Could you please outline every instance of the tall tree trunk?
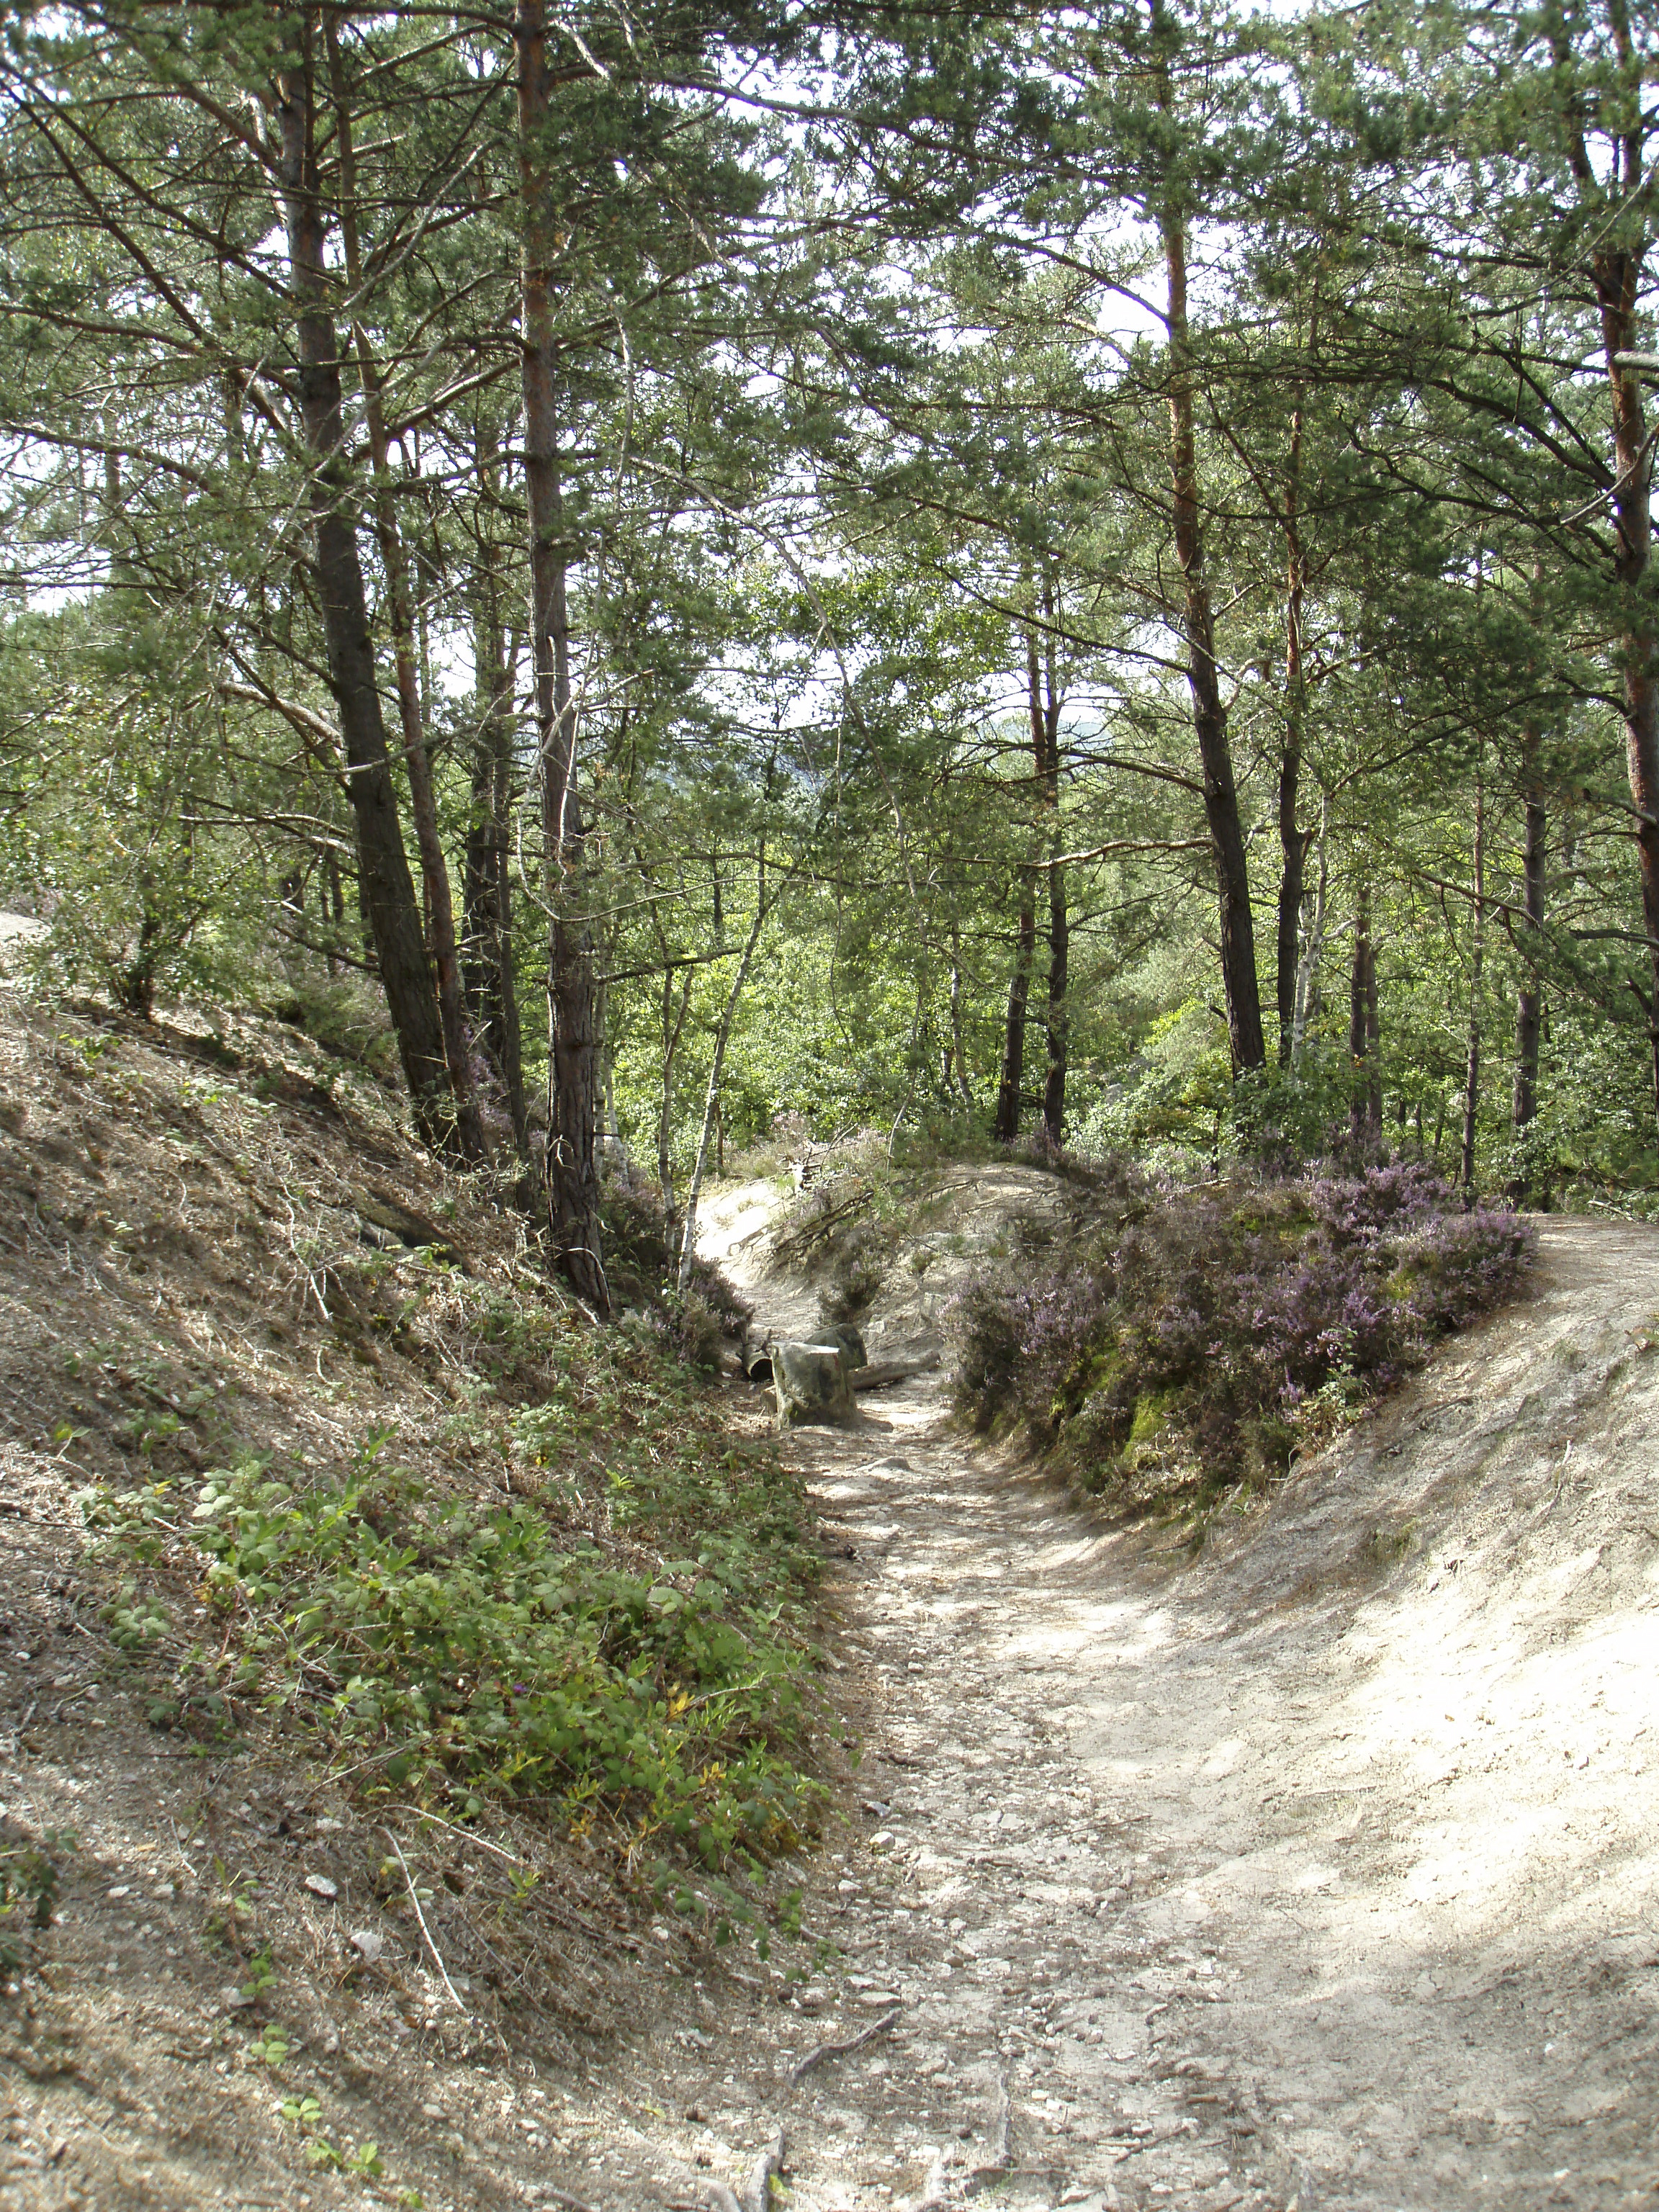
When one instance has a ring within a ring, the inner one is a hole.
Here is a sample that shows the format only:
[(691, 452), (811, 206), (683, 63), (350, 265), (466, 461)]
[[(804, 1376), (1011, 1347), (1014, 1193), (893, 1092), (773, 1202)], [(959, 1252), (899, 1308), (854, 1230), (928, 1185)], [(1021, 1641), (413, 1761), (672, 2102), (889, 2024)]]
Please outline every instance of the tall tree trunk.
[(1474, 899), (1467, 1051), (1459, 1179), (1467, 1206), (1473, 1201), (1482, 1042), (1480, 996), (1482, 981), (1486, 915), (1485, 895), (1485, 848), (1486, 809), (1483, 761), (1477, 765), (1474, 854)]
[(1612, 501), (1615, 531), (1614, 574), (1621, 605), (1623, 683), (1628, 780), (1636, 819), (1636, 840), (1644, 927), (1649, 943), (1646, 989), (1639, 992), (1647, 1013), (1656, 1114), (1659, 1110), (1659, 629), (1644, 580), (1651, 557), (1650, 459), (1638, 374), (1616, 359), (1634, 347), (1642, 273), (1640, 252), (1609, 252), (1595, 255), (1593, 268), (1612, 395), (1616, 479)]
[(1651, 557), (1651, 465), (1638, 368), (1627, 357), (1636, 347), (1638, 316), (1642, 313), (1651, 179), (1645, 155), (1640, 57), (1626, 0), (1617, 0), (1605, 16), (1623, 83), (1614, 107), (1617, 159), (1610, 173), (1599, 173), (1585, 140), (1585, 91), (1567, 10), (1554, 9), (1544, 19), (1555, 63), (1559, 143), (1575, 181), (1589, 244), (1587, 270), (1595, 289), (1612, 405), (1615, 475), (1609, 496), (1614, 532), (1613, 576), (1621, 650), (1628, 781), (1635, 817), (1638, 874), (1648, 951), (1646, 988), (1631, 981), (1646, 1012), (1656, 1110), (1659, 1114), (1659, 628), (1645, 580)]
[(1382, 1101), (1375, 1060), (1378, 1024), (1374, 945), (1371, 932), (1370, 889), (1362, 882), (1356, 895), (1350, 998), (1349, 1051), (1355, 1085), (1351, 1107), (1351, 1127), (1355, 1138), (1368, 1145), (1380, 1135)]
[(297, 334), (301, 423), (312, 464), (311, 496), (318, 590), (332, 691), (339, 720), (357, 842), (362, 900), (418, 1128), (427, 1143), (447, 1149), (455, 1142), (453, 1098), (437, 1003), (398, 817), (378, 688), (343, 433), (340, 359), (329, 297), (325, 214), (315, 149), (315, 15), (308, 8), (295, 20), (301, 43), (300, 58), (278, 76), (276, 115), (284, 222)]
[[(1064, 869), (1053, 859), (1048, 870), (1049, 900), (1048, 930), (1050, 957), (1048, 980), (1048, 1053), (1042, 1112), (1047, 1142), (1056, 1150), (1063, 1144), (1068, 1047), (1068, 1015), (1069, 922)], [(1053, 833), (1056, 846), (1060, 842), (1058, 824)]]
[(1516, 1059), (1512, 1105), (1513, 1127), (1518, 1134), (1536, 1115), (1541, 1013), (1541, 994), (1537, 963), (1546, 911), (1547, 824), (1542, 785), (1538, 774), (1538, 735), (1528, 732), (1522, 865), (1525, 936), (1520, 948), (1523, 966), (1516, 996)]
[(597, 1094), (595, 1000), (592, 936), (580, 912), (586, 870), (585, 837), (576, 777), (576, 716), (570, 682), (565, 549), (559, 467), (551, 273), (555, 255), (549, 204), (550, 102), (544, 0), (520, 0), (514, 27), (523, 244), (520, 337), (533, 660), (547, 890), (550, 909), (548, 980), (550, 1019), (549, 1211), (553, 1251), (577, 1292), (604, 1315), (611, 1303), (604, 1268), (595, 1138)]
[(1028, 866), (1020, 870), (1018, 912), (1014, 963), (1009, 986), (1000, 1078), (991, 1133), (994, 1141), (1012, 1143), (1018, 1133), (1022, 1098), (1027, 1009), (1036, 941), (1036, 871)]
[[(1200, 513), (1191, 341), (1188, 310), (1187, 246), (1184, 213), (1172, 185), (1160, 216), (1168, 297), (1169, 374), (1173, 535), (1183, 584), (1188, 670), (1207, 823), (1217, 877), (1221, 969), (1234, 1072), (1261, 1067), (1266, 1061), (1245, 847), (1214, 643), (1214, 628)], [(1161, 31), (1166, 15), (1162, 0), (1152, 0), (1154, 32)], [(1169, 109), (1172, 99), (1166, 70), (1160, 82), (1160, 104)]]
[[(463, 985), (482, 1040), (501, 1079), (518, 1152), (527, 1155), (529, 1134), (514, 961), (509, 831), (512, 796), (514, 713), (512, 662), (507, 653), (499, 549), (491, 535), (482, 536), (471, 601), (477, 725), (475, 735), (463, 900)], [(481, 489), (494, 496), (498, 491), (499, 446), (494, 420), (482, 416), (477, 427), (476, 450)]]
[[(359, 321), (353, 329), (374, 473), (375, 529), (386, 582), (400, 721), (447, 1064), (455, 1104), (457, 1148), (466, 1158), (482, 1158), (486, 1152), (474, 1091), (448, 867), (441, 842), (426, 738), (423, 702), (418, 679), (412, 594), (394, 501), (380, 376), (366, 327)], [(324, 9), (323, 16), (334, 104), (338, 209), (346, 279), (355, 299), (362, 293), (362, 279), (350, 111), (333, 9)]]
[(1056, 676), (1054, 635), (1056, 611), (1052, 577), (1045, 577), (1042, 598), (1044, 634), (1040, 657), (1035, 626), (1028, 635), (1028, 685), (1037, 793), (1048, 819), (1048, 859), (1046, 866), (1049, 957), (1046, 1026), (1048, 1054), (1042, 1116), (1046, 1144), (1057, 1151), (1063, 1143), (1068, 1041), (1069, 923), (1064, 869), (1060, 859), (1059, 726), (1064, 701)]
[(1278, 822), (1281, 849), (1281, 874), (1277, 912), (1276, 983), (1279, 1066), (1290, 1066), (1294, 1030), (1299, 933), (1305, 865), (1310, 836), (1297, 825), (1297, 804), (1305, 706), (1303, 626), (1306, 568), (1301, 532), (1300, 470), (1304, 416), (1299, 399), (1291, 416), (1285, 508), (1286, 574), (1286, 624), (1285, 724), (1278, 789)]

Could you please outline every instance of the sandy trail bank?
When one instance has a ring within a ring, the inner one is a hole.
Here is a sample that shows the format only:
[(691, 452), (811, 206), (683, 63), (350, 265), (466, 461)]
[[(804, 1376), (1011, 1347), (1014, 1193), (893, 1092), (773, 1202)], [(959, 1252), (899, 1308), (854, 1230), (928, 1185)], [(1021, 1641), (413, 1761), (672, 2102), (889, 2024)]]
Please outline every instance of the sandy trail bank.
[[(826, 1565), (825, 1679), (866, 1749), (845, 1822), (773, 1879), (800, 1882), (800, 1936), (721, 1949), (562, 1887), (560, 1959), (604, 1997), (610, 2017), (536, 2047), (483, 2033), (443, 1989), (420, 1934), (368, 1885), (385, 1838), (280, 1742), (213, 1754), (149, 1726), (133, 1681), (106, 1656), (69, 1472), (43, 1443), (0, 1439), (0, 1841), (74, 1831), (43, 1972), (0, 1984), (0, 2212), (409, 2206), (416, 2190), (431, 2212), (728, 2210), (782, 2124), (796, 2212), (1036, 2207), (1602, 2207), (1651, 2203), (1656, 2189), (1656, 1796), (1659, 1231), (1571, 1220), (1544, 1223), (1539, 1294), (1446, 1346), (1416, 1383), (1190, 1560), (1112, 1529), (950, 1428), (937, 1371), (870, 1396), (858, 1427), (798, 1433)], [(891, 1268), (869, 1320), (875, 1357), (925, 1357), (954, 1285), (1024, 1216), (1057, 1204), (1054, 1179), (1006, 1165), (952, 1171)], [(294, 2039), (281, 2073), (258, 2056), (221, 1937), (227, 1881), (256, 1881), (278, 1974), (263, 2013)], [(709, 1226), (769, 1322), (811, 1330), (816, 1293), (763, 1270), (775, 1189), (715, 1194)], [(88, 1343), (112, 1323), (108, 1286), (52, 1253), (38, 1310)], [(380, 2173), (316, 2170), (278, 2100), (310, 2093), (338, 2145), (378, 2144)], [(341, 1974), (335, 1916), (386, 1933), (378, 1975)], [(336, 1905), (300, 1885), (320, 1864), (352, 1887)]]
[[(1199, 1565), (1151, 1557), (952, 1431), (932, 1376), (870, 1399), (858, 1430), (804, 1431), (796, 1443), (823, 1520), (851, 1708), (870, 1728), (862, 1830), (808, 1911), (838, 1954), (771, 2054), (751, 2044), (752, 2131), (787, 2120), (796, 2207), (955, 2201), (988, 2190), (1013, 2205), (1599, 2206), (1649, 2202), (1657, 2187), (1655, 1662), (1659, 1662), (1659, 1490), (1654, 1462), (1659, 1363), (1643, 1331), (1659, 1308), (1659, 1231), (1578, 1220), (1541, 1224), (1540, 1294), (1449, 1345), (1421, 1379), (1212, 1544)], [(768, 1282), (751, 1212), (731, 1260), (769, 1321), (799, 1325), (801, 1295)], [(788, 2087), (787, 2068), (819, 2040), (840, 2040), (897, 2004), (895, 2030)]]

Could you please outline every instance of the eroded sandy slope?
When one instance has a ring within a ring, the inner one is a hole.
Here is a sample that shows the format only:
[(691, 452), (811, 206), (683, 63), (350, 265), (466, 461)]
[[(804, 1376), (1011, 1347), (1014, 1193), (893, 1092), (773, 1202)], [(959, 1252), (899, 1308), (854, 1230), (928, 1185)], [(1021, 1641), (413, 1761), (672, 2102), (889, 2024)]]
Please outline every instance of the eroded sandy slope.
[[(880, 2212), (980, 2199), (1017, 2207), (1603, 2207), (1651, 2202), (1658, 2176), (1654, 1711), (1659, 1519), (1655, 1477), (1659, 1232), (1606, 1224), (1545, 1222), (1540, 1294), (1447, 1347), (1420, 1381), (1191, 1564), (1115, 1534), (1040, 1482), (973, 1450), (945, 1421), (936, 1371), (870, 1397), (858, 1428), (798, 1432), (827, 1558), (829, 1680), (867, 1749), (848, 1824), (802, 1863), (801, 1939), (653, 1968), (636, 1948), (616, 2017), (561, 2069), (471, 2034), (411, 1942), (396, 1986), (365, 1995), (319, 1969), (292, 2058), (266, 2083), (198, 1938), (213, 1869), (180, 1856), (205, 1803), (230, 1870), (281, 1849), (282, 1776), (185, 1774), (121, 1699), (6, 1771), (5, 1794), (36, 1830), (79, 1826), (83, 1858), (51, 1980), (0, 2057), (0, 2212), (124, 2212), (126, 2206), (397, 2204), (416, 2185), (431, 2212), (486, 2206), (712, 2207), (784, 2124), (799, 2212)], [(873, 1351), (925, 1353), (954, 1282), (1054, 1188), (1029, 1170), (969, 1174), (874, 1310)], [(68, 1583), (80, 1540), (66, 1498), (42, 1490), (11, 1532), (18, 1619), (79, 1650)], [(711, 1223), (769, 1321), (811, 1327), (811, 1291), (763, 1273), (768, 1193), (720, 1194)], [(307, 2172), (276, 2097), (310, 2087), (343, 2142), (378, 2137), (383, 2176)], [(273, 1881), (290, 1982), (308, 1905)], [(793, 2079), (800, 2061), (896, 2014), (883, 2033)]]
[(1417, 1383), (1190, 1568), (1137, 1554), (1044, 1489), (967, 1450), (926, 1379), (870, 1403), (862, 1431), (802, 1439), (836, 1562), (846, 1647), (877, 1708), (866, 1832), (820, 1911), (847, 1959), (829, 1988), (843, 2032), (890, 1996), (904, 2008), (896, 2034), (786, 2090), (778, 2063), (757, 2069), (755, 2119), (791, 2118), (798, 2205), (855, 2205), (987, 2186), (1002, 2090), (1012, 2108), (1012, 2202), (1384, 2206), (1607, 2205), (1649, 2200), (1659, 2178), (1656, 2152), (1655, 1670), (1659, 1654), (1658, 1352), (1646, 1352), (1642, 1325), (1659, 1309), (1659, 1233), (1579, 1220), (1542, 1224), (1541, 1295), (1458, 1340)]

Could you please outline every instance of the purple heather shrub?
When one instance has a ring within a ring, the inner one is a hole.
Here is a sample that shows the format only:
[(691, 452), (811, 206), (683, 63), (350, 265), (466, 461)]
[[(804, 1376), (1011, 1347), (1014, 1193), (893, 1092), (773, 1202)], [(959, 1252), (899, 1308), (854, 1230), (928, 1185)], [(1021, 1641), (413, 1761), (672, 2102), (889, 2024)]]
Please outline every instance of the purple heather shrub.
[(1120, 1165), (1102, 1179), (1096, 1205), (1085, 1204), (1069, 1239), (971, 1282), (953, 1307), (956, 1404), (980, 1428), (1022, 1425), (1040, 1449), (1059, 1455), (1089, 1487), (1105, 1487), (1135, 1473), (1134, 1449), (1156, 1438), (1166, 1489), (1271, 1476), (1336, 1405), (1380, 1396), (1419, 1364), (1436, 1338), (1514, 1296), (1524, 1279), (1534, 1243), (1530, 1229), (1506, 1211), (1463, 1208), (1456, 1192), (1422, 1167), (1397, 1165), (1174, 1190)]

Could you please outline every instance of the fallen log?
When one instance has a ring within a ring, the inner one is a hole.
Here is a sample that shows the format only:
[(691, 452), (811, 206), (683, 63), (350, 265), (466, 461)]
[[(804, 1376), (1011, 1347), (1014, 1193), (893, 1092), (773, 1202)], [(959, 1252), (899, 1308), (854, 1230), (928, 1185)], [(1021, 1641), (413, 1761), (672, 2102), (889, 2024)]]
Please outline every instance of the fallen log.
[(771, 1383), (774, 1378), (773, 1346), (770, 1342), (760, 1343), (750, 1341), (744, 1345), (740, 1357), (743, 1370), (750, 1382), (757, 1384)]
[(863, 1392), (907, 1380), (937, 1369), (940, 1363), (940, 1354), (935, 1352), (912, 1360), (896, 1360), (872, 1363), (854, 1371), (850, 1379), (854, 1392)]

